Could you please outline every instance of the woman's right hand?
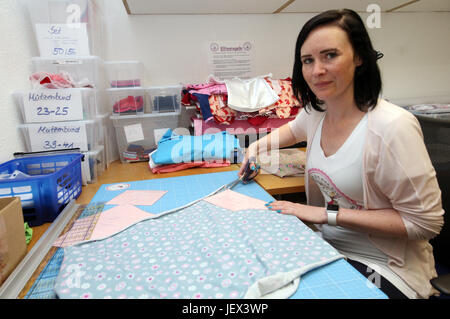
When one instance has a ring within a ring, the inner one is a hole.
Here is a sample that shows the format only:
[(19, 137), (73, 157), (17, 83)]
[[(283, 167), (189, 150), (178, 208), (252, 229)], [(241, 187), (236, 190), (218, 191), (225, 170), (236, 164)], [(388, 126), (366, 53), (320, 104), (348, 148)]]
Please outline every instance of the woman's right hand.
[(246, 168), (248, 162), (249, 164), (249, 169), (253, 171), (254, 171), (254, 173), (248, 176), (247, 179), (251, 179), (255, 176), (256, 176), (258, 172), (256, 168), (257, 146), (257, 144), (256, 146), (257, 141), (249, 145), (246, 152), (243, 160), (241, 164), (240, 169), (237, 176), (242, 177), (245, 173), (246, 175)]

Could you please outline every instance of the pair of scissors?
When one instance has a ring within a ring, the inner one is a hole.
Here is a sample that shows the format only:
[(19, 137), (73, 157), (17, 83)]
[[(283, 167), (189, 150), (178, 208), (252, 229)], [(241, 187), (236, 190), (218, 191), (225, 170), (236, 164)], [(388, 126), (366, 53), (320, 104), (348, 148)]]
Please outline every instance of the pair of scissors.
[(225, 188), (230, 189), (237, 185), (238, 183), (242, 182), (246, 184), (250, 182), (257, 176), (260, 166), (257, 164), (255, 164), (255, 168), (252, 170), (250, 167), (251, 163), (255, 163), (256, 161), (255, 157), (250, 157), (244, 167), (244, 170), (242, 175), (237, 179), (228, 184)]

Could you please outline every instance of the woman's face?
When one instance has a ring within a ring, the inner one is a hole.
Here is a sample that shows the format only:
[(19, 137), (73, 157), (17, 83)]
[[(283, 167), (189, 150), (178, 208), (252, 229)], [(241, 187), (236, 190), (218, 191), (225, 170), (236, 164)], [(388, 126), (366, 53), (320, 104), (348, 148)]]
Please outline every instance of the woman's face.
[(308, 36), (300, 50), (303, 77), (317, 98), (327, 103), (344, 99), (353, 99), (354, 74), (355, 68), (361, 64), (360, 59), (354, 55), (352, 46), (345, 31), (337, 26), (321, 26), (312, 31)]

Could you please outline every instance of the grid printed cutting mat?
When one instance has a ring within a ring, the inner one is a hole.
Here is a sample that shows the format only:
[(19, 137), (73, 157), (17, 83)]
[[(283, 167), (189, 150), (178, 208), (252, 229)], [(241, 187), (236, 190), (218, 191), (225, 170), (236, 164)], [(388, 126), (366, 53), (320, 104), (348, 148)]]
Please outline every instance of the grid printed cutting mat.
[[(237, 171), (225, 172), (156, 179), (141, 181), (102, 185), (88, 207), (100, 207), (95, 203), (105, 203), (126, 190), (161, 190), (168, 192), (152, 206), (137, 206), (142, 210), (156, 214), (181, 206), (211, 193), (223, 185), (227, 184), (237, 178)], [(373, 299), (386, 298), (388, 297), (345, 261), (341, 259), (316, 269), (302, 276), (298, 290), (291, 298), (298, 299), (347, 299), (366, 298)], [(53, 288), (63, 259), (63, 249), (59, 248), (46, 265), (25, 297), (30, 299), (39, 298), (56, 298)], [(256, 183), (253, 182), (245, 185), (241, 184), (236, 185), (233, 190), (252, 197), (267, 201), (274, 200), (267, 192)], [(103, 211), (114, 206), (105, 205)], [(84, 213), (79, 217), (87, 217)]]

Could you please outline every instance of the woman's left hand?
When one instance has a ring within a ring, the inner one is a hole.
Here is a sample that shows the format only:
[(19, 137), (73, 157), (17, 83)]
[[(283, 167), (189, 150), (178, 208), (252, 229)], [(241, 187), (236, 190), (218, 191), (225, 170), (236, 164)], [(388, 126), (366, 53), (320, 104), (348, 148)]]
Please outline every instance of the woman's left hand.
[(327, 217), (325, 208), (323, 207), (310, 206), (292, 202), (288, 201), (275, 201), (265, 204), (269, 209), (281, 214), (293, 215), (297, 217), (301, 220), (305, 222), (316, 224), (323, 224), (327, 223)]

